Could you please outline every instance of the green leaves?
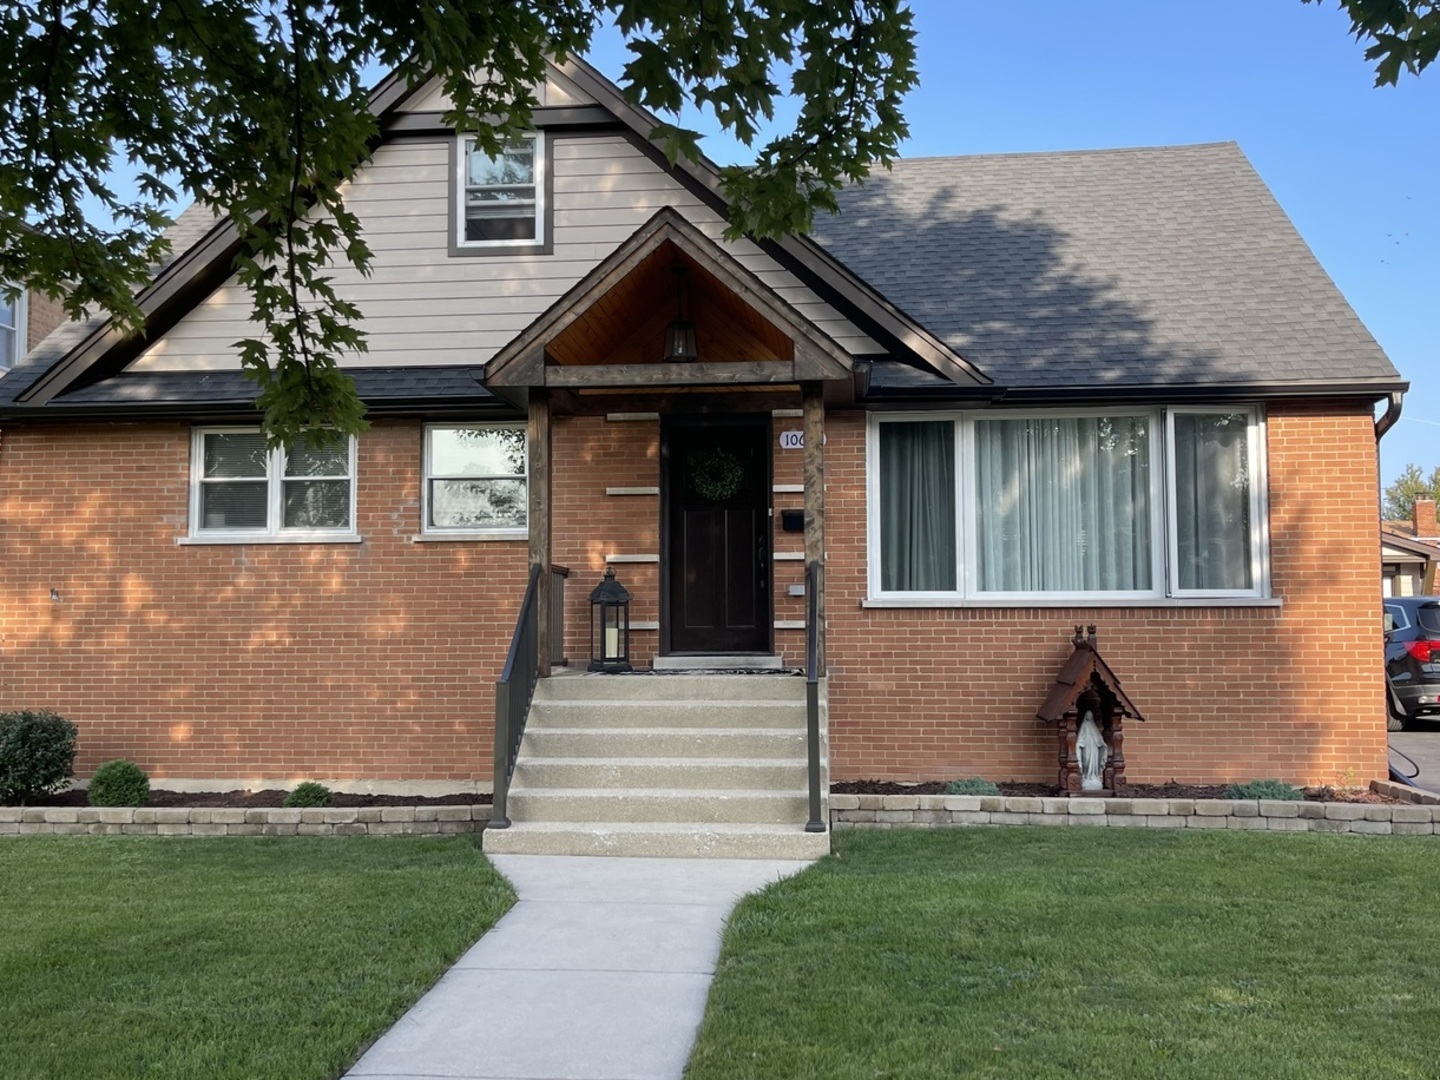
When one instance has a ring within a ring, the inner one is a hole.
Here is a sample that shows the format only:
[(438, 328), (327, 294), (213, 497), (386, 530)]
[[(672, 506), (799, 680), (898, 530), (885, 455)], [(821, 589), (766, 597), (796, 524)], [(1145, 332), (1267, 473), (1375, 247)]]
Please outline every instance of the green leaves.
[[(0, 10), (0, 49), (15, 62), (0, 69), (0, 277), (63, 300), (72, 316), (104, 312), (130, 333), (144, 329), (136, 295), (169, 258), (164, 209), (180, 194), (230, 217), (243, 241), (234, 269), (252, 298), (255, 334), (236, 343), (272, 443), (362, 431), (364, 410), (340, 364), (366, 348), (359, 310), (332, 287), (331, 270), (342, 261), (367, 274), (372, 256), (343, 191), (379, 138), (361, 71), (377, 64), (414, 83), (436, 75), (455, 106), (448, 120), (471, 131), (488, 154), (530, 126), (547, 60), (584, 52), (602, 20), (613, 19), (630, 41), (623, 87), (631, 100), (665, 115), (691, 101), (750, 146), (787, 92), (801, 99), (796, 128), (759, 148), (754, 167), (723, 173), (733, 204), (729, 234), (768, 236), (808, 229), (817, 210), (834, 210), (834, 190), (893, 158), (907, 132), (899, 105), (916, 80), (911, 15), (895, 0), (538, 0), (509, 4), (465, 0), (19, 0)], [(698, 133), (665, 121), (654, 130), (672, 160), (700, 157)], [(120, 197), (105, 178), (128, 173), (137, 180), (135, 197)]]
[[(1417, 76), (1440, 55), (1440, 4), (1435, 0), (1338, 0), (1338, 5), (1351, 19), (1351, 30), (1357, 40), (1373, 42), (1365, 51), (1365, 59), (1376, 64), (1376, 86), (1395, 85), (1403, 71)], [(1318, 3), (1322, 0), (1302, 0), (1307, 3)]]
[(1420, 466), (1409, 462), (1395, 482), (1385, 488), (1383, 495), (1382, 516), (1385, 520), (1397, 521), (1412, 519), (1415, 501), (1419, 497), (1440, 500), (1440, 466), (1433, 467), (1428, 477), (1424, 475)]

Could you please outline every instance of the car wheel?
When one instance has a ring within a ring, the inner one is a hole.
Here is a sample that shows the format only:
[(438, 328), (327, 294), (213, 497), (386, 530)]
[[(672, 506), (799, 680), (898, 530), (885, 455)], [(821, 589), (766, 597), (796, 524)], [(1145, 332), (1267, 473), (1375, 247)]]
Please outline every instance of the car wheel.
[(1403, 731), (1406, 726), (1406, 719), (1403, 715), (1399, 715), (1392, 709), (1387, 709), (1387, 731), (1392, 732)]

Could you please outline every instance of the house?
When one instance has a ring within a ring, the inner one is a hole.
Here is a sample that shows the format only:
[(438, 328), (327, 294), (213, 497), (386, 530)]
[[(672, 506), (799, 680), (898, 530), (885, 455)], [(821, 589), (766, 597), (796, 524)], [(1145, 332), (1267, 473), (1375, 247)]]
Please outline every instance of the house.
[(60, 302), (22, 289), (13, 299), (0, 291), (0, 377), (24, 359), (28, 352), (65, 320), (64, 311)]
[(1382, 594), (1386, 597), (1399, 596), (1432, 595), (1436, 592), (1436, 569), (1440, 562), (1440, 527), (1437, 523), (1435, 500), (1426, 498), (1416, 498), (1410, 521), (1381, 521)]
[[(667, 161), (648, 138), (653, 123), (592, 68), (576, 60), (552, 68), (530, 133), (493, 161), (444, 124), (439, 90), (385, 83), (374, 96), (385, 136), (348, 193), (375, 256), (370, 278), (337, 268), (337, 290), (363, 308), (371, 348), (351, 366), (374, 427), (336, 452), (267, 452), (232, 343), (247, 333), (248, 302), (229, 272), (235, 233), (197, 210), (181, 216), (174, 257), (142, 295), (148, 332), (128, 339), (102, 323), (63, 326), (1, 383), (0, 677), (8, 705), (56, 708), (81, 725), (80, 773), (123, 754), (168, 786), (287, 784), (301, 778), (433, 792), (491, 786), (495, 694), (527, 591), (534, 631), (512, 655), (537, 665), (543, 724), (522, 744), (510, 815), (518, 827), (558, 788), (593, 813), (664, 818), (665, 791), (683, 788), (723, 825), (725, 799), (701, 800), (698, 789), (785, 786), (771, 758), (804, 772), (803, 679), (544, 677), (562, 656), (582, 670), (592, 653), (587, 596), (610, 568), (629, 592), (630, 663), (643, 669), (803, 667), (813, 624), (830, 779), (1054, 779), (1054, 735), (1034, 718), (1081, 624), (1095, 624), (1108, 662), (1148, 721), (1125, 745), (1130, 783), (1278, 778), (1301, 783), (1361, 782), (1384, 774), (1386, 746), (1375, 569), (1377, 401), (1406, 387), (1234, 144), (904, 161), (841, 196), (842, 211), (808, 238), (724, 242), (725, 202), (712, 167)], [(730, 774), (687, 772), (682, 722), (704, 727)], [(629, 810), (605, 799), (592, 762), (625, 747), (607, 782), (648, 788)], [(805, 803), (771, 801), (776, 821), (799, 830)], [(634, 707), (602, 725), (606, 697)]]

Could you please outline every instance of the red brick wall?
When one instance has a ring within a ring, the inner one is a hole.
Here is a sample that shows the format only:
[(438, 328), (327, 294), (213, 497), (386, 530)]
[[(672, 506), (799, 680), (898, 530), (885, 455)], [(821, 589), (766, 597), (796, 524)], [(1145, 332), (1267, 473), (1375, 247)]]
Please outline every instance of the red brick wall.
[(865, 609), (864, 417), (854, 414), (829, 417), (827, 455), (827, 552), (832, 768), (834, 777), (938, 778), (980, 775), (991, 779), (1050, 780), (1056, 775), (1054, 732), (1033, 718), (1069, 648), (1074, 623), (1097, 624), (1100, 649), (1148, 721), (1127, 726), (1127, 773), (1134, 782), (1214, 782), (1272, 777), (1306, 783), (1361, 783), (1386, 774), (1378, 576), (1376, 451), (1370, 407), (1364, 402), (1338, 407), (1273, 406), (1268, 410), (1269, 492), (1273, 592), (1282, 607), (977, 608), (925, 610)]
[[(187, 529), (189, 426), (178, 424), (13, 427), (0, 446), (0, 706), (56, 708), (82, 725), (81, 775), (108, 757), (132, 756), (157, 776), (469, 780), (488, 777), (493, 690), (525, 580), (525, 543), (410, 542), (419, 529), (420, 424), (383, 421), (359, 442), (359, 545), (176, 545)], [(1273, 584), (1283, 607), (1176, 607), (894, 610), (865, 608), (864, 417), (833, 414), (827, 424), (827, 527), (832, 767), (835, 777), (1050, 779), (1055, 772), (1053, 732), (1032, 718), (1065, 656), (1074, 623), (1097, 623), (1101, 650), (1149, 721), (1127, 730), (1129, 774), (1137, 782), (1278, 778), (1319, 783), (1362, 782), (1385, 772), (1385, 742), (1380, 661), (1375, 445), (1368, 406), (1270, 408), (1268, 430)], [(557, 418), (554, 558), (574, 571), (567, 590), (568, 655), (582, 663), (588, 654), (585, 597), (603, 573), (605, 554), (658, 554), (660, 509), (654, 495), (606, 496), (605, 488), (659, 486), (659, 423)], [(652, 563), (616, 567), (634, 594), (634, 619), (658, 620), (658, 567)], [(776, 618), (802, 620), (803, 601), (784, 594), (804, 573), (800, 561), (776, 563)], [(776, 483), (799, 484), (801, 454), (776, 448)], [(783, 629), (776, 643), (792, 664), (801, 660), (803, 632)], [(648, 663), (659, 635), (637, 631), (636, 660)], [(801, 551), (802, 537), (777, 531), (775, 551)], [(776, 494), (775, 508), (800, 505), (800, 495)]]
[(7, 427), (0, 451), (0, 702), (6, 708), (53, 708), (81, 726), (79, 774), (108, 758), (130, 756), (159, 778), (471, 779), (488, 777), (494, 688), (525, 582), (525, 543), (411, 543), (419, 528), (420, 424), (381, 422), (359, 441), (358, 544), (177, 546), (187, 527), (190, 428), (184, 424)]

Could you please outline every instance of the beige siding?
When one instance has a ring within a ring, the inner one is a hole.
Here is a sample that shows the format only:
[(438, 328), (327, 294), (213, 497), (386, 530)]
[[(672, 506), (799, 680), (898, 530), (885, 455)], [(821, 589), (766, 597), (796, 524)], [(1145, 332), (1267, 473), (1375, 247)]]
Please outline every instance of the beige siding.
[[(582, 91), (563, 73), (553, 69), (545, 84), (535, 87), (535, 95), (539, 105), (552, 107), (595, 104), (594, 99)], [(450, 110), (452, 103), (441, 87), (440, 81), (436, 79), (416, 94), (402, 109), (407, 112), (441, 112)]]
[[(348, 202), (360, 217), (374, 255), (372, 277), (365, 279), (345, 265), (333, 274), (339, 293), (361, 306), (370, 351), (352, 362), (357, 366), (481, 364), (545, 310), (663, 206), (675, 206), (710, 237), (721, 239), (724, 220), (619, 135), (562, 138), (555, 142), (553, 255), (450, 256), (449, 147), (448, 142), (402, 142), (385, 145), (355, 181)], [(217, 290), (135, 363), (134, 370), (198, 370), (237, 367), (233, 343), (251, 333), (248, 298), (233, 283)], [(728, 247), (735, 258), (845, 348), (856, 353), (876, 351), (871, 342), (753, 244), (742, 242)]]

